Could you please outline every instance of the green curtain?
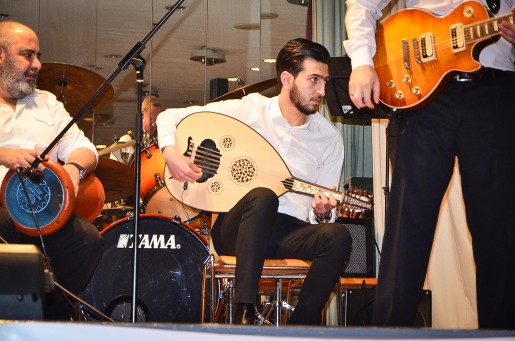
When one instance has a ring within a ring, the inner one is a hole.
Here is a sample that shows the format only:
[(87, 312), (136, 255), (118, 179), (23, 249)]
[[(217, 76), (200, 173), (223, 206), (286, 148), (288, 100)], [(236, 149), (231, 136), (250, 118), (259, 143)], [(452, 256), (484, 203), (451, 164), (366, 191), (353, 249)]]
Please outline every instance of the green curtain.
[[(342, 173), (342, 184), (346, 183), (349, 177), (372, 177), (373, 172), (371, 136), (372, 132), (370, 124), (370, 120), (352, 119), (331, 116), (325, 106), (321, 112), (342, 132), (342, 136), (344, 141), (345, 153), (344, 165)], [(344, 26), (345, 6), (344, 1), (340, 0), (312, 0), (313, 40), (324, 45), (334, 57), (346, 55), (342, 43), (346, 36)]]

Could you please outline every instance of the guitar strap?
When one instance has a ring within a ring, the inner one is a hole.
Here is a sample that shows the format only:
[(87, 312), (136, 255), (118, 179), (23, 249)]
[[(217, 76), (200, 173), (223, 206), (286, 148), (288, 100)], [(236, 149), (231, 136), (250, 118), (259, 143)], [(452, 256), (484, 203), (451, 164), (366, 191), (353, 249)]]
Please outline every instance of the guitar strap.
[(493, 15), (496, 15), (498, 12), (500, 8), (500, 0), (486, 0), (487, 4), (489, 8), (489, 12)]

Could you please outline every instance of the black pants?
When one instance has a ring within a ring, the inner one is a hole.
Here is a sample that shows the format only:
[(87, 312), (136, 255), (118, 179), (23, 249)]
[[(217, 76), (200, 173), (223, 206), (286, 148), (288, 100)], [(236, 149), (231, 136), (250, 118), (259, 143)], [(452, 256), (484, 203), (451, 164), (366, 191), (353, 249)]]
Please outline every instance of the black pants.
[[(84, 289), (92, 275), (102, 255), (103, 241), (96, 227), (82, 218), (72, 215), (68, 222), (61, 228), (55, 232), (43, 238), (56, 281), (66, 289), (76, 295)], [(44, 313), (46, 320), (69, 320), (72, 307), (57, 288), (48, 295)], [(30, 237), (19, 233), (5, 210), (0, 208), (0, 234), (8, 243), (19, 244), (33, 244), (41, 248), (41, 244), (39, 238)]]
[(451, 81), (433, 102), (416, 112), (405, 112), (403, 118), (390, 121), (389, 136), (391, 144), (395, 146), (393, 155), (393, 176), (380, 264), (373, 319), (375, 324), (403, 326), (412, 325), (418, 303), (421, 297), (441, 202), (452, 175), (456, 155), (459, 163), (467, 222), (471, 235), (476, 269), (479, 328), (515, 328), (515, 296), (513, 291), (515, 280), (515, 83), (512, 73), (505, 72), (501, 77), (487, 74), (484, 78), (470, 82)]
[(265, 258), (295, 258), (312, 261), (312, 265), (304, 282), (299, 297), (299, 301), (288, 323), (295, 324), (321, 324), (321, 313), (330, 294), (338, 281), (351, 250), (351, 237), (347, 229), (342, 225), (333, 223), (313, 225), (288, 215), (277, 213), (278, 199), (274, 192), (268, 189), (258, 188), (251, 191), (245, 196), (227, 213), (219, 216), (211, 231), (212, 239), (217, 253), (225, 255), (235, 255), (237, 260), (235, 279), (235, 303), (255, 303), (261, 273)]

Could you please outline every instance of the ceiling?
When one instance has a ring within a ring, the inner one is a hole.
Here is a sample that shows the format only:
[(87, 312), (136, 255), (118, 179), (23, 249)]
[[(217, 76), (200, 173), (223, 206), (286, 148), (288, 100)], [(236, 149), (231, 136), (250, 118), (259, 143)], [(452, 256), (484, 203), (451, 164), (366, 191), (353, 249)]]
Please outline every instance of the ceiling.
[[(164, 22), (160, 22), (176, 1), (152, 0), (10, 0), (0, 2), (1, 20), (9, 19), (19, 21), (33, 28), (39, 35), (42, 55), (41, 59), (44, 65), (65, 64), (70, 84), (61, 91), (59, 86), (49, 87), (60, 81), (54, 73), (40, 74), (40, 85), (53, 92), (67, 104), (72, 115), (76, 114), (101, 85), (107, 85), (106, 80), (112, 81), (103, 100), (96, 103), (79, 118), (78, 124), (96, 145), (111, 145), (114, 139), (135, 128), (136, 116), (138, 112), (136, 71), (132, 65), (121, 71), (118, 64), (138, 42), (142, 42), (156, 25), (161, 26), (146, 44), (140, 55), (146, 62), (143, 80), (143, 89), (159, 96), (164, 107), (182, 107), (194, 104), (201, 105), (210, 101), (210, 84), (212, 79), (241, 78), (246, 85), (270, 79), (275, 77), (275, 65), (263, 62), (264, 58), (274, 58), (283, 44), (289, 39), (305, 36), (307, 7), (293, 3), (306, 1), (280, 0), (185, 0), (181, 8)], [(224, 57), (225, 62), (213, 65), (208, 65), (189, 59), (194, 55), (203, 56)], [(239, 86), (235, 82), (229, 82), (228, 91), (233, 90)], [(234, 26), (242, 24), (255, 29), (238, 29)], [(259, 72), (251, 71), (250, 67), (260, 67)], [(106, 58), (110, 55), (120, 57)]]

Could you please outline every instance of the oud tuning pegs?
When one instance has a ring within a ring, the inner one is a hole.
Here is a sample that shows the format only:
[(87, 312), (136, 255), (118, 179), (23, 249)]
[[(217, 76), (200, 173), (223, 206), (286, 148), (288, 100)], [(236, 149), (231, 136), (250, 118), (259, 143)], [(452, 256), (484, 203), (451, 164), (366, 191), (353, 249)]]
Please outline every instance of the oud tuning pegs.
[(364, 210), (360, 208), (353, 207), (347, 204), (343, 204), (339, 209), (340, 218), (364, 218), (364, 214), (365, 214)]

